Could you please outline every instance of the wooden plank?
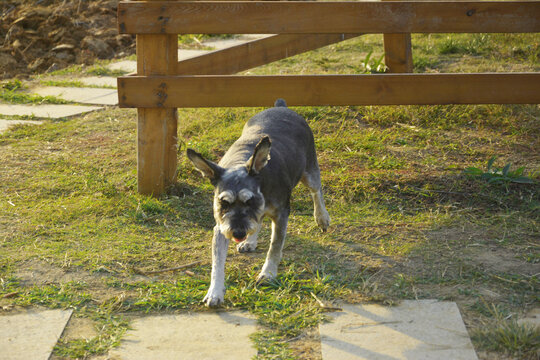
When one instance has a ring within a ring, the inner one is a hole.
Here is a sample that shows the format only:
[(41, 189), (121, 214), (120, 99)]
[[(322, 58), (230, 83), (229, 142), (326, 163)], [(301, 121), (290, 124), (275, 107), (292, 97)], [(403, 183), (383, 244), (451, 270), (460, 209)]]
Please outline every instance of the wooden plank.
[(232, 74), (292, 56), (338, 42), (355, 37), (361, 34), (284, 34), (282, 35), (275, 35), (265, 38), (252, 41), (247, 43), (184, 60), (179, 62), (177, 68), (177, 74), (208, 75), (221, 75)]
[[(413, 73), (412, 45), (411, 42), (411, 34), (391, 34), (387, 33), (383, 35), (385, 58), (385, 63), (388, 73)], [(387, 1), (389, 0), (382, 0)]]
[(409, 73), (413, 72), (413, 60), (412, 55), (411, 34), (384, 34), (385, 65), (388, 67), (388, 73)]
[(251, 33), (274, 34), (323, 33), (434, 33), (449, 32), (456, 33), (467, 32), (471, 33), (486, 32), (540, 32), (540, 1), (467, 1), (461, 2), (437, 1), (421, 2), (417, 1), (407, 2), (394, 1), (382, 2), (330, 2), (296, 1), (289, 2), (273, 1), (226, 1), (222, 2), (210, 1), (161, 1), (155, 2), (137, 1), (135, 2), (120, 2), (118, 8), (119, 29), (121, 33), (164, 33), (175, 34), (198, 33)]
[[(176, 109), (155, 106), (156, 108), (138, 108), (137, 149), (137, 159), (138, 189), (139, 193), (157, 196), (165, 192), (168, 186), (174, 182), (176, 173), (177, 135), (177, 113)], [(137, 35), (137, 74), (142, 75), (170, 75), (175, 73), (178, 60), (178, 40), (176, 35)]]
[(271, 106), (276, 98), (282, 97), (291, 105), (387, 105), (410, 104), (475, 104), (498, 103), (540, 103), (540, 73), (486, 73), (482, 74), (400, 74), (354, 75), (270, 76), (203, 76), (143, 77), (121, 77), (118, 81), (118, 88), (121, 107), (229, 107), (252, 106)]

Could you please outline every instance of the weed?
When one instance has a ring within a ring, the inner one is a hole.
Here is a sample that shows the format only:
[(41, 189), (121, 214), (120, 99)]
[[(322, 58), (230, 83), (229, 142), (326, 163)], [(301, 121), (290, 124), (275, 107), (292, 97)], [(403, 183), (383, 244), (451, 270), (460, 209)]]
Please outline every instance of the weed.
[(361, 65), (363, 68), (365, 73), (382, 73), (386, 72), (387, 68), (385, 64), (383, 64), (384, 54), (383, 54), (377, 59), (372, 59), (371, 57), (373, 53), (373, 49), (369, 51), (365, 58), (362, 60)]
[(438, 52), (440, 55), (457, 54), (461, 53), (462, 54), (477, 55), (490, 52), (492, 48), (490, 44), (491, 40), (490, 36), (485, 34), (474, 34), (473, 36), (464, 38), (453, 35), (447, 36), (445, 40), (438, 45)]
[(17, 79), (11, 79), (13, 80), (6, 81), (1, 84), (2, 89), (9, 91), (13, 91), (20, 90), (24, 88), (24, 86), (21, 80)]
[(507, 186), (509, 183), (528, 184), (534, 184), (537, 182), (533, 177), (536, 175), (532, 174), (528, 176), (523, 176), (525, 169), (524, 165), (514, 170), (510, 170), (511, 164), (507, 163), (503, 168), (498, 168), (493, 166), (496, 157), (492, 157), (487, 163), (487, 167), (485, 171), (476, 167), (469, 167), (463, 171), (467, 176), (476, 177), (485, 180), (489, 184), (503, 184)]
[(121, 70), (112, 70), (104, 66), (96, 65), (95, 65), (85, 71), (85, 72), (90, 75), (101, 76), (105, 76), (116, 77), (125, 75), (128, 72)]
[(471, 338), (476, 347), (483, 350), (502, 352), (515, 356), (521, 359), (537, 359), (539, 354), (540, 344), (540, 327), (525, 323), (521, 324), (514, 319), (509, 319), (500, 312), (496, 306), (492, 304), (489, 309), (492, 319), (486, 322), (481, 326), (474, 329), (471, 333)]

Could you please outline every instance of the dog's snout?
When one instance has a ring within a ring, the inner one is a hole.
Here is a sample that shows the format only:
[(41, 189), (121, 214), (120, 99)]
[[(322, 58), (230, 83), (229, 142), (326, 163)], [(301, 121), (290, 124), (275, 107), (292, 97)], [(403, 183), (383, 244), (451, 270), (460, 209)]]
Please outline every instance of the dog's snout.
[(233, 234), (232, 234), (235, 239), (244, 239), (246, 236), (246, 232), (243, 230), (237, 230), (233, 231)]

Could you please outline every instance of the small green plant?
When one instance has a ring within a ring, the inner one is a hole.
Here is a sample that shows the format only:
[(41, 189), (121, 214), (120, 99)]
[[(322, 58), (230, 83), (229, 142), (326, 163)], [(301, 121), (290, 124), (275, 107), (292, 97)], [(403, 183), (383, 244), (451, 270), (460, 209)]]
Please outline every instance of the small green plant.
[(502, 168), (493, 167), (496, 157), (492, 157), (488, 162), (486, 171), (476, 167), (469, 167), (464, 170), (464, 174), (474, 177), (478, 177), (486, 181), (490, 184), (503, 184), (508, 185), (509, 183), (532, 184), (536, 183), (532, 175), (528, 176), (523, 176), (525, 167), (520, 167), (514, 170), (510, 170), (511, 164), (508, 163)]
[(2, 83), (2, 89), (8, 91), (15, 91), (21, 89), (23, 89), (23, 83), (18, 79), (12, 79), (14, 80), (7, 81)]
[(387, 69), (386, 65), (382, 62), (384, 58), (384, 54), (383, 54), (377, 59), (372, 59), (371, 57), (373, 53), (373, 50), (370, 50), (370, 51), (366, 56), (364, 60), (362, 60), (361, 65), (363, 68), (365, 73), (384, 73)]

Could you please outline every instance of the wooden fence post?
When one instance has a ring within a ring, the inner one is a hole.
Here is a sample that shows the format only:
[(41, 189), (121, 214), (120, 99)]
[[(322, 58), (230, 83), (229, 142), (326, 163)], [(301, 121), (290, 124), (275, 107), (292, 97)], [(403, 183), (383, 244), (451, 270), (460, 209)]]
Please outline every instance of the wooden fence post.
[[(411, 44), (411, 34), (385, 34), (383, 35), (384, 39), (385, 63), (388, 68), (388, 73), (413, 73), (413, 64)], [(390, 0), (381, 0), (385, 2)]]
[[(158, 103), (155, 108), (138, 108), (137, 151), (138, 193), (156, 196), (161, 195), (175, 180), (177, 160), (177, 108), (161, 108)], [(144, 76), (155, 75), (175, 75), (178, 59), (178, 35), (145, 34), (147, 35), (137, 35), (137, 73)]]

